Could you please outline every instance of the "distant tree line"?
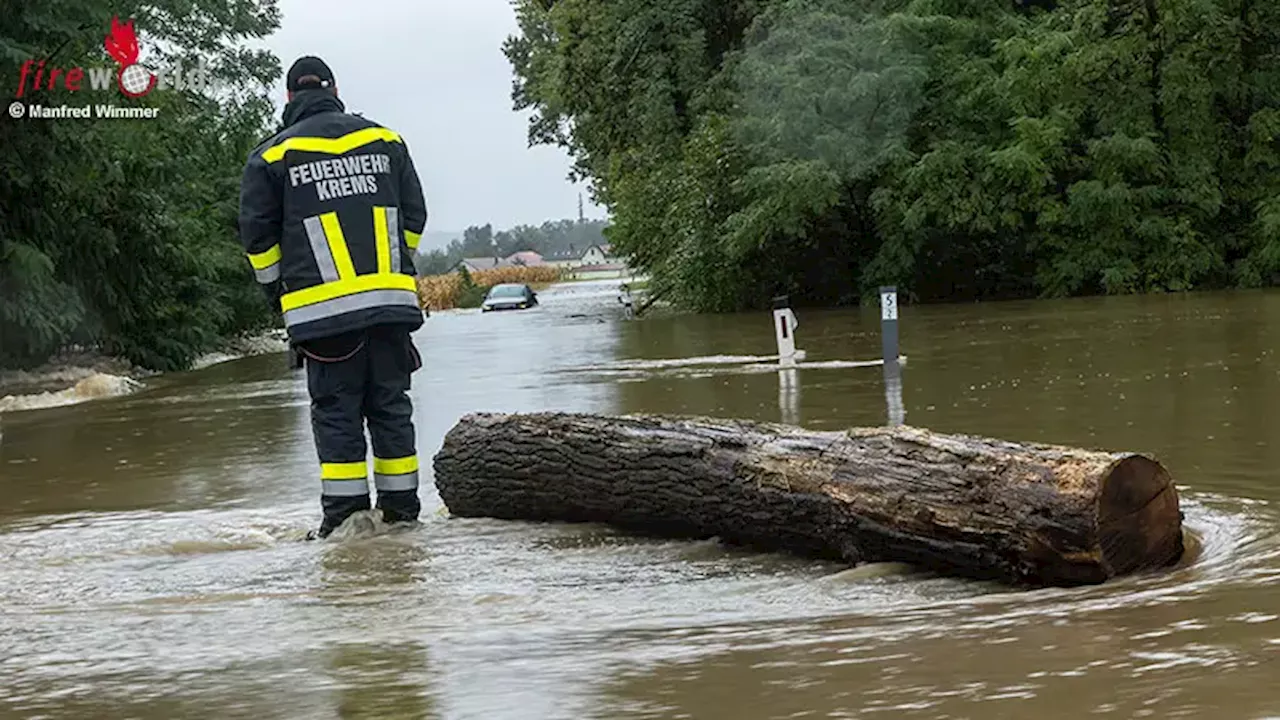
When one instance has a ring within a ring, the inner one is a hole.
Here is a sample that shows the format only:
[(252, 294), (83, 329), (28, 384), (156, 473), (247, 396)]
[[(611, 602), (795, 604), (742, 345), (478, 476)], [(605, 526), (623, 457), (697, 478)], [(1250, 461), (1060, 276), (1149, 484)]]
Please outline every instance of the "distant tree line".
[(592, 245), (607, 243), (604, 233), (608, 223), (602, 220), (580, 220), (565, 219), (545, 222), (540, 226), (520, 225), (508, 230), (494, 232), (491, 224), (467, 227), (461, 239), (455, 239), (443, 250), (438, 249), (419, 254), (416, 262), (420, 274), (431, 275), (449, 272), (461, 259), (468, 257), (506, 257), (518, 251), (534, 251), (545, 257), (566, 253), (581, 253)]
[[(237, 333), (268, 327), (276, 318), (256, 286), (237, 239), (236, 219), (241, 168), (252, 146), (272, 132), (274, 109), (265, 89), (282, 71), (273, 54), (244, 46), (276, 30), (281, 16), (274, 0), (62, 0), (11, 7), (0, 30), (0, 77), (15, 88), (23, 63), (44, 61), (42, 89), (35, 88), (33, 64), (22, 101), (44, 105), (141, 104), (160, 108), (159, 117), (149, 120), (3, 119), (0, 128), (0, 366), (34, 366), (70, 344), (94, 347), (152, 369), (178, 369)], [(158, 89), (142, 100), (130, 101), (117, 91), (91, 91), (86, 78), (79, 92), (46, 88), (53, 68), (115, 66), (102, 47), (114, 14), (132, 19), (146, 62), (178, 60), (192, 68), (201, 57), (223, 89), (215, 93)]]
[(758, 306), (780, 291), (811, 303), (855, 302), (891, 282), (919, 301), (1144, 292), (1271, 285), (1280, 278), (1280, 4), (1272, 0), (1145, 1), (1080, 0), (516, 0), (519, 31), (504, 47), (516, 73), (515, 108), (534, 111), (530, 142), (563, 146), (574, 156), (574, 177), (589, 179), (597, 200), (611, 209), (613, 245), (653, 278), (651, 288), (688, 307), (719, 311)]

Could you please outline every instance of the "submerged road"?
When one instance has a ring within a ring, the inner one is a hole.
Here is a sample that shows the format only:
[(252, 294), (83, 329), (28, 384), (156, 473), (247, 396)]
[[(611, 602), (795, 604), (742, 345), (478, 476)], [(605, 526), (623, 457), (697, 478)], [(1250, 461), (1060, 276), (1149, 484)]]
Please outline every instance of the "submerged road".
[[(1154, 453), (1178, 478), (1197, 554), (1180, 570), (1083, 589), (1021, 592), (882, 565), (856, 569), (721, 548), (714, 542), (646, 541), (603, 528), (447, 519), (426, 472), (423, 525), (412, 531), (318, 543), (297, 540), (320, 519), (304, 382), (280, 356), (256, 357), (156, 379), (135, 396), (0, 416), (0, 638), (0, 718), (563, 718), (567, 719), (873, 717), (914, 718), (1261, 718), (1280, 715), (1280, 441), (1280, 294), (1243, 293), (909, 308), (901, 312), (906, 422), (945, 431)], [(879, 368), (828, 362), (879, 356), (878, 318), (874, 311), (799, 311), (798, 344), (816, 364), (784, 384), (775, 369), (749, 360), (775, 352), (768, 313), (727, 316), (673, 315), (626, 321), (611, 281), (549, 288), (537, 310), (506, 313), (436, 313), (416, 337), (425, 362), (413, 388), (423, 468), (460, 415), (472, 411), (677, 412), (788, 421), (819, 429), (884, 423), (886, 406)]]

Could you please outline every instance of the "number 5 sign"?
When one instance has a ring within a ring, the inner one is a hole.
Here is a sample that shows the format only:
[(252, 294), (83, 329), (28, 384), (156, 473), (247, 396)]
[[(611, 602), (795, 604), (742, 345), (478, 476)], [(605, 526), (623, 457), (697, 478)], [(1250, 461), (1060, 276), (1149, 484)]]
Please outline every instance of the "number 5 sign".
[(898, 319), (897, 295), (896, 289), (882, 290), (881, 295), (882, 320), (886, 321)]

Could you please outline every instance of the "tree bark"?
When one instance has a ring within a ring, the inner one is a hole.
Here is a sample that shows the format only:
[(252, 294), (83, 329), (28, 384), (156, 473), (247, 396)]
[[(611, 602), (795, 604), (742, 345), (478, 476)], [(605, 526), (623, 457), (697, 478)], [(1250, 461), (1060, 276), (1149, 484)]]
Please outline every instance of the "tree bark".
[(597, 522), (644, 534), (719, 539), (764, 550), (780, 550), (850, 562), (898, 561), (950, 575), (1032, 586), (1090, 584), (1175, 563), (1184, 551), (1177, 489), (1165, 469), (1150, 457), (943, 434), (907, 427), (817, 432), (789, 426), (729, 420), (659, 416), (603, 416), (549, 413), (510, 415), (482, 413), (465, 416), (447, 435), (434, 461), (435, 483), (448, 510), (455, 516), (540, 521)]

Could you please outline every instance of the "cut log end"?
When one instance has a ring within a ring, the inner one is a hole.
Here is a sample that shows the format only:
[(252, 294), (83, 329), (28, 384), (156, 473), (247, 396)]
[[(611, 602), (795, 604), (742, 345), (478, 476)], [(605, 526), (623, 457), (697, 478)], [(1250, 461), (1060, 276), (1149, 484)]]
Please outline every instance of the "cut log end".
[(1176, 486), (1165, 468), (1153, 460), (1140, 455), (1130, 455), (1114, 463), (1100, 481), (1097, 505), (1098, 541), (1102, 554), (1102, 561), (1111, 575), (1122, 575), (1172, 565), (1180, 559), (1184, 550), (1181, 513)]

